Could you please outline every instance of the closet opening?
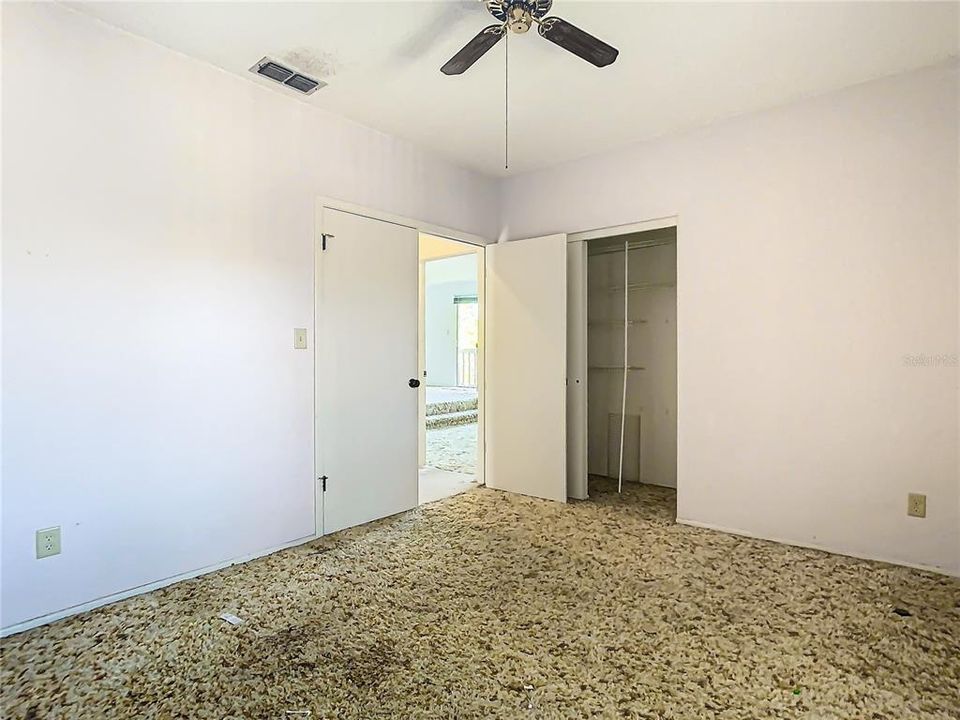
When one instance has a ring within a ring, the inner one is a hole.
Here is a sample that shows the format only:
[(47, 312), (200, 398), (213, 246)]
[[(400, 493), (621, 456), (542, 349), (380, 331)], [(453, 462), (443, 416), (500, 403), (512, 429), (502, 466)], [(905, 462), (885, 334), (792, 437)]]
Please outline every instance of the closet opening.
[(637, 497), (649, 505), (662, 505), (675, 515), (675, 491), (677, 484), (677, 277), (676, 226), (585, 240), (586, 290), (586, 463), (588, 496), (611, 493)]
[(419, 503), (423, 504), (451, 496), (470, 488), (478, 481), (480, 424), (480, 393), (482, 385), (480, 348), (483, 256), (481, 247), (422, 233), (420, 237), (420, 307), (419, 354), (420, 360), (419, 433)]

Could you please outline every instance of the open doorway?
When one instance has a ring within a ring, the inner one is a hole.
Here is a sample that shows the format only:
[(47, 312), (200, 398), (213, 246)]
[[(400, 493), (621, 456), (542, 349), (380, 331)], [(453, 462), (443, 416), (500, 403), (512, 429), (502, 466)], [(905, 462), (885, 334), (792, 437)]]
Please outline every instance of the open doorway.
[(675, 518), (677, 466), (677, 227), (671, 226), (589, 237), (571, 247), (570, 260), (580, 283), (571, 303), (571, 335), (576, 379), (586, 377), (586, 388), (573, 400), (580, 403), (582, 445), (576, 481), (570, 495), (581, 498), (617, 494), (663, 510), (661, 514)]
[(481, 363), (480, 359), (482, 248), (426, 234), (420, 234), (420, 344), (421, 370), (419, 503), (423, 504), (451, 496), (470, 488), (477, 482), (479, 463)]

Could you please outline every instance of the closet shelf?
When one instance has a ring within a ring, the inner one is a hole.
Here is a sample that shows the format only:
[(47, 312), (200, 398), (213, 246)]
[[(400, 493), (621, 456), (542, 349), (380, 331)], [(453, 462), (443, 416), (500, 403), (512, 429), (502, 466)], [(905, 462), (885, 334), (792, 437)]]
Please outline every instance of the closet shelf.
[[(627, 289), (632, 291), (637, 289), (638, 291), (664, 288), (671, 288), (676, 287), (676, 283), (627, 283)], [(616, 292), (623, 291), (624, 286), (618, 285), (616, 286), (609, 286), (607, 289), (611, 292)]]
[[(608, 321), (592, 321), (588, 322), (588, 326), (595, 327), (609, 327), (622, 328), (624, 323), (621, 319), (620, 321), (614, 320), (610, 320)], [(644, 319), (640, 319), (638, 320), (631, 320), (627, 321), (627, 326), (632, 326), (649, 323)]]
[[(623, 365), (616, 366), (615, 364), (610, 366), (589, 366), (588, 370), (609, 371), (621, 371), (624, 369)], [(630, 365), (626, 367), (628, 371), (641, 371), (646, 369), (646, 367)]]

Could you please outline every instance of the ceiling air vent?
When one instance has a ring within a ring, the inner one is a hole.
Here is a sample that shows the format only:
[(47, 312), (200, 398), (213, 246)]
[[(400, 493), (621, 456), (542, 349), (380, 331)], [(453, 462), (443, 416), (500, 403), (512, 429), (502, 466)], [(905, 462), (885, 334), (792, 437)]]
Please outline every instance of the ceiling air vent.
[(303, 94), (311, 94), (320, 87), (324, 87), (326, 83), (311, 78), (268, 58), (264, 57), (252, 67), (250, 71), (293, 89)]

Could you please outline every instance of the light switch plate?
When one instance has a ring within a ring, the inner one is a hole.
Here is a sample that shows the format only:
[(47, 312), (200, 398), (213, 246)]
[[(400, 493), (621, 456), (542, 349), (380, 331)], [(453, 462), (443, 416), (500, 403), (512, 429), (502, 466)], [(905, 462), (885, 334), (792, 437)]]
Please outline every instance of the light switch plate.
[(61, 550), (61, 543), (60, 526), (38, 530), (36, 533), (36, 557), (39, 559), (55, 555), (60, 554)]
[(926, 497), (924, 494), (912, 493), (908, 493), (908, 516), (914, 517), (925, 518), (926, 514)]
[(307, 330), (304, 328), (294, 328), (294, 349), (307, 349)]

